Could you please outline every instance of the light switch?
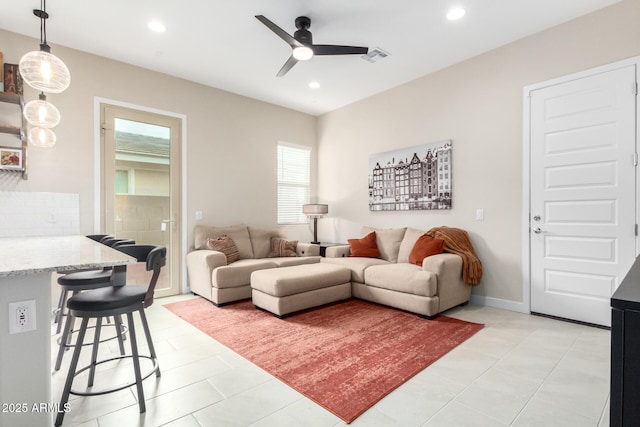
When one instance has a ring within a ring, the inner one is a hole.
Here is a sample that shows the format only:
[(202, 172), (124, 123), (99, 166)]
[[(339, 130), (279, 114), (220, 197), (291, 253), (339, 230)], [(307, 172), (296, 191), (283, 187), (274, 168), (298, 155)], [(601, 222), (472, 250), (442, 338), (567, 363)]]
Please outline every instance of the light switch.
[(202, 220), (203, 216), (203, 215), (202, 211), (199, 210), (195, 212), (195, 219), (198, 220)]
[(484, 210), (482, 209), (477, 209), (476, 212), (476, 218), (474, 218), (478, 221), (483, 221), (484, 219)]

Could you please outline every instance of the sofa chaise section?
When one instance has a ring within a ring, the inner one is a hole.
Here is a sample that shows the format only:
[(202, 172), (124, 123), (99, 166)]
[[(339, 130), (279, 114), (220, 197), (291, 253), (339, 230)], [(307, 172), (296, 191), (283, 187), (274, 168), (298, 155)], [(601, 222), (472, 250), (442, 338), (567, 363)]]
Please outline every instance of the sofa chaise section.
[(409, 255), (419, 237), (426, 232), (410, 228), (386, 229), (376, 229), (363, 226), (362, 235), (376, 232), (376, 242), (380, 252), (380, 258), (351, 257), (349, 245), (336, 246), (327, 248), (326, 255), (322, 262), (342, 265), (351, 269), (352, 292), (354, 297), (390, 306), (412, 312), (424, 317), (431, 318), (439, 313), (469, 301), (471, 293), (471, 286), (463, 282), (462, 265), (462, 258), (456, 254), (444, 253), (423, 258), (422, 267), (409, 262)]

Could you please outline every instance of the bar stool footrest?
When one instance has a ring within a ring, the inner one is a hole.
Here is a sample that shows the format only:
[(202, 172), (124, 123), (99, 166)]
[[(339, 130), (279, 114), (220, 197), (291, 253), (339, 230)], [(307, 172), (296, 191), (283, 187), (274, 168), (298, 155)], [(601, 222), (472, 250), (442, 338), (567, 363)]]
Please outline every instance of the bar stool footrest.
[[(74, 342), (69, 344), (65, 343), (64, 345), (61, 343), (62, 339), (62, 335), (55, 340), (60, 347), (61, 345), (67, 349), (76, 347)], [(99, 344), (113, 340), (118, 338), (117, 331), (115, 336), (102, 339), (99, 342)], [(128, 331), (128, 326), (124, 324), (121, 324), (122, 328), (121, 333), (124, 341), (125, 335)], [(82, 346), (91, 346), (94, 344), (92, 339), (91, 341), (82, 343)], [(109, 323), (107, 324), (101, 326), (103, 327), (108, 326), (117, 327), (117, 323)], [(80, 331), (72, 329), (69, 334), (72, 339), (74, 334)], [(94, 325), (86, 327), (88, 329), (94, 329), (97, 327)]]
[[(120, 391), (138, 384), (134, 379), (134, 381), (126, 384), (103, 390), (93, 392), (84, 392), (71, 389), (68, 393), (79, 396), (93, 396), (102, 395), (115, 392)], [(144, 355), (138, 355), (139, 360), (143, 358), (153, 361), (153, 366), (149, 372), (141, 376), (141, 382), (159, 370), (159, 365), (155, 357)], [(103, 360), (96, 362), (95, 366), (105, 363), (128, 358), (133, 358), (133, 355), (124, 355)], [(91, 368), (92, 364), (90, 364), (75, 372), (74, 377), (75, 377), (79, 374)]]

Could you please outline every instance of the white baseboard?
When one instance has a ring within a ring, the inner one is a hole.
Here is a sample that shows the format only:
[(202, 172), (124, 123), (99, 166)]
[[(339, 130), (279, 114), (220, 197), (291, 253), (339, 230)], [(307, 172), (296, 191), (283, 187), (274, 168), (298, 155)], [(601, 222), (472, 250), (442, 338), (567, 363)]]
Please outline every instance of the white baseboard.
[(481, 305), (496, 308), (517, 312), (529, 314), (529, 310), (525, 307), (524, 303), (494, 298), (477, 295), (472, 294), (470, 300), (470, 304)]

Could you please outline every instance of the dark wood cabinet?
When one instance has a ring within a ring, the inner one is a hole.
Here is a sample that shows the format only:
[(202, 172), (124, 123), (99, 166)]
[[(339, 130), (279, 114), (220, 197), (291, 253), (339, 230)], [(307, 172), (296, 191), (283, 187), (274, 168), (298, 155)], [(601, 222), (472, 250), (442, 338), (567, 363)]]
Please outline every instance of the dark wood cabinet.
[(638, 258), (621, 284), (611, 298), (612, 315), (611, 330), (611, 364), (610, 387), (610, 427), (640, 425), (640, 266), (640, 258)]

